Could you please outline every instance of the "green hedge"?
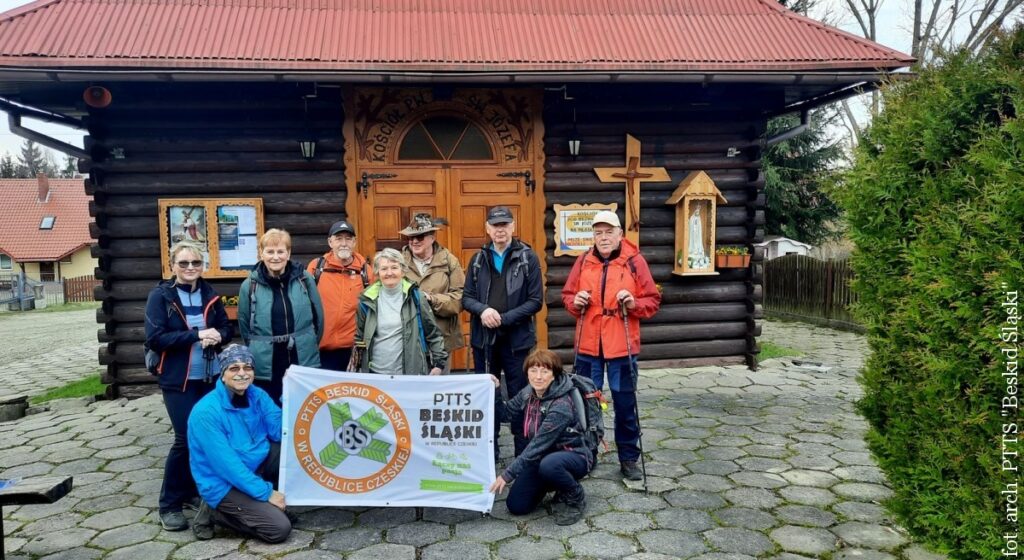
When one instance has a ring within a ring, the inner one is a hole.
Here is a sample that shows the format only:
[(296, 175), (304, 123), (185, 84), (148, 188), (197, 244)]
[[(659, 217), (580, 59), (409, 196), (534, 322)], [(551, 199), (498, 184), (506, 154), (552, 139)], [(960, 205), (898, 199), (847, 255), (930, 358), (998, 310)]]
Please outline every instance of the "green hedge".
[(1013, 479), (1000, 471), (1000, 430), (1006, 418), (1000, 416), (1000, 399), (1006, 391), (999, 330), (1007, 316), (1000, 305), (1006, 288), (1020, 290), (1024, 276), (1021, 239), (1024, 231), (1024, 125), (1018, 116), (1024, 102), (1024, 30), (1019, 28), (979, 55), (954, 53), (912, 81), (895, 85), (884, 92), (884, 109), (858, 147), (853, 168), (844, 176), (839, 194), (857, 249), (852, 259), (860, 300), (854, 311), (867, 328), (872, 354), (861, 377), (866, 395), (858, 405), (872, 426), (867, 440), (896, 492), (888, 506), (913, 534), (957, 558), (999, 558), (1002, 531), (1014, 527), (1003, 519), (1000, 490)]

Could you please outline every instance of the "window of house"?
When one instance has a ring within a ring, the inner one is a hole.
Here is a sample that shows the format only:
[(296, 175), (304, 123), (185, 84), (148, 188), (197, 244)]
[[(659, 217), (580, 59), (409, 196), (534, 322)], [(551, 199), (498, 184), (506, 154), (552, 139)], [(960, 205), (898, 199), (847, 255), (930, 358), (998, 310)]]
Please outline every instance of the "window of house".
[(441, 161), (457, 160), (470, 161), (488, 161), (494, 158), (490, 145), (483, 132), (476, 124), (462, 118), (450, 116), (432, 116), (424, 119), (415, 125), (406, 135), (399, 150), (398, 159), (402, 161), (414, 160)]
[(13, 267), (13, 261), (11, 257), (5, 254), (0, 254), (0, 270), (11, 270)]
[(70, 254), (66, 256), (62, 258), (58, 261), (62, 264), (72, 264), (73, 258), (72, 254)]
[(40, 222), (39, 229), (48, 230), (53, 229), (55, 222), (55, 216), (44, 216)]

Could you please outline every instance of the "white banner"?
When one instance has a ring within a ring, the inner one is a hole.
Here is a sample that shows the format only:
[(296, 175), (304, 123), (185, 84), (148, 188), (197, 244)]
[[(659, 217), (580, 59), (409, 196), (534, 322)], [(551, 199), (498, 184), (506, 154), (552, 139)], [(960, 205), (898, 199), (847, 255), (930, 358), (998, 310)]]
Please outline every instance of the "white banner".
[(489, 375), (397, 376), (328, 371), (292, 365), (284, 378), (281, 489), (290, 505), (379, 506), (414, 506), (445, 507), (490, 512), (495, 496), (487, 490), (495, 476), (493, 460), (493, 419), (494, 387)]

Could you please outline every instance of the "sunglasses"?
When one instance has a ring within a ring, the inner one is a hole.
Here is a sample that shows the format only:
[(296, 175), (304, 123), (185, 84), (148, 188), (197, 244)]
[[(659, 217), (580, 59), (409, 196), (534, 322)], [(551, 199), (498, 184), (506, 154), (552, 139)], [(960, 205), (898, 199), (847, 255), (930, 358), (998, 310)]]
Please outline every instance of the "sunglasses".
[(192, 268), (200, 268), (203, 264), (203, 260), (181, 260), (176, 263), (178, 267), (183, 269), (191, 267)]
[(421, 242), (425, 240), (425, 238), (432, 234), (428, 233), (427, 234), (423, 234), (414, 236), (411, 236), (408, 238), (410, 242), (413, 241)]

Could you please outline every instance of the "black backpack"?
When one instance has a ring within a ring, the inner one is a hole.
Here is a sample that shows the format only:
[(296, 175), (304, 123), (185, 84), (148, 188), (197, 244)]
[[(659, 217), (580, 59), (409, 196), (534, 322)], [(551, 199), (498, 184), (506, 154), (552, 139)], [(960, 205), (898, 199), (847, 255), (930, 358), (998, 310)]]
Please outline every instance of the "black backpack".
[[(144, 343), (144, 360), (146, 371), (153, 375), (159, 375), (162, 373), (160, 369), (163, 360), (164, 352), (157, 352), (149, 348), (148, 343)], [(166, 305), (167, 317), (170, 318), (174, 314), (173, 304), (169, 303)]]
[(606, 401), (591, 379), (581, 375), (569, 374), (569, 378), (573, 385), (570, 395), (577, 418), (583, 431), (582, 435), (585, 444), (591, 452), (596, 464), (601, 444), (608, 447), (604, 440), (604, 428), (603, 411), (607, 406)]

